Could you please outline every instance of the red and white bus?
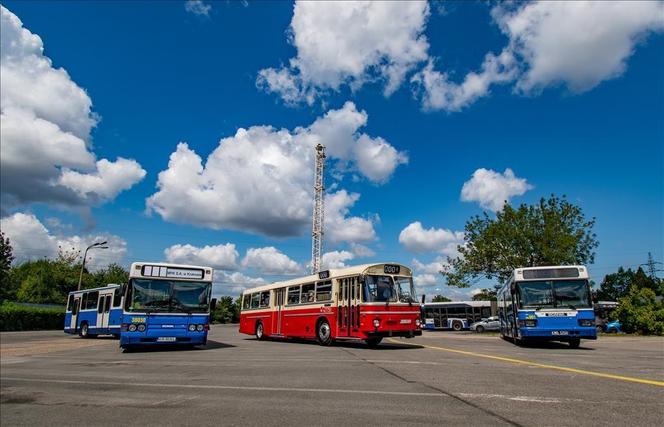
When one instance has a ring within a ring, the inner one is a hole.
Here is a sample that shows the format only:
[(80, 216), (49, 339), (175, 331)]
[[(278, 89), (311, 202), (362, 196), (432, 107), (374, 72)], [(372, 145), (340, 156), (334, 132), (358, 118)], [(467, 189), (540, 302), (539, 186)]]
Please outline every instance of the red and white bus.
[(255, 335), (259, 340), (268, 337), (295, 337), (316, 339), (321, 345), (330, 345), (334, 340), (355, 339), (363, 340), (371, 347), (377, 346), (384, 337), (412, 337), (422, 334), (420, 326), (420, 308), (414, 291), (411, 268), (398, 264), (368, 264), (359, 266), (322, 271), (313, 275), (254, 288), (244, 291), (240, 319), (240, 333)]

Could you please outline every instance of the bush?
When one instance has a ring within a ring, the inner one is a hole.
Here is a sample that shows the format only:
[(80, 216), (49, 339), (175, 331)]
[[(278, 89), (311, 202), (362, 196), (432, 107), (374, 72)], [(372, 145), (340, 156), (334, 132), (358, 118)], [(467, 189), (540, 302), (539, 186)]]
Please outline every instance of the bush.
[(51, 330), (63, 329), (64, 326), (65, 312), (64, 308), (52, 308), (24, 306), (8, 302), (4, 302), (0, 307), (0, 331)]

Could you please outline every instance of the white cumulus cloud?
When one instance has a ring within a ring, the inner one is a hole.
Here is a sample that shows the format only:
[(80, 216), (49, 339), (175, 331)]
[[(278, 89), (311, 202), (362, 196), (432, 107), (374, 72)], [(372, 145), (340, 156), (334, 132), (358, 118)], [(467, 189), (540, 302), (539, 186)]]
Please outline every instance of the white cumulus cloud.
[(80, 252), (81, 257), (87, 246), (93, 243), (106, 241), (109, 249), (96, 249), (88, 252), (86, 267), (94, 271), (105, 267), (111, 263), (121, 263), (127, 251), (127, 245), (125, 240), (118, 236), (106, 233), (89, 234), (85, 236), (53, 234), (35, 215), (18, 212), (10, 216), (5, 217), (0, 220), (0, 229), (10, 241), (15, 259), (14, 262), (20, 262), (32, 259), (47, 258), (55, 258), (60, 251), (71, 253)]
[(460, 231), (453, 231), (445, 229), (439, 229), (433, 228), (425, 229), (419, 220), (410, 224), (401, 231), (399, 237), (399, 242), (409, 251), (415, 253), (420, 253), (435, 252), (454, 257), (458, 255), (457, 246), (464, 244), (464, 233)]
[(415, 86), (415, 94), (421, 99), (423, 110), (459, 111), (482, 97), (489, 95), (491, 86), (497, 84), (515, 83), (515, 91), (523, 93), (535, 93), (549, 86), (564, 85), (574, 92), (588, 91), (603, 81), (620, 76), (627, 68), (627, 60), (634, 52), (636, 45), (652, 33), (664, 31), (664, 3), (653, 1), (613, 1), (609, 2), (589, 1), (544, 1), (540, 2), (511, 2), (498, 4), (490, 11), (494, 21), (508, 38), (507, 44), (499, 54), (487, 53), (479, 72), (470, 72), (459, 82), (451, 81), (447, 72), (434, 69), (434, 58), (430, 58), (428, 64), (411, 79)]
[[(170, 157), (168, 168), (159, 174), (156, 193), (147, 199), (147, 210), (156, 212), (168, 221), (186, 223), (218, 229), (222, 228), (253, 232), (271, 236), (286, 236), (299, 235), (310, 227), (313, 198), (313, 157), (316, 144), (321, 143), (327, 147), (328, 165), (344, 164), (337, 170), (358, 172), (375, 183), (386, 182), (398, 165), (406, 161), (406, 155), (397, 151), (380, 137), (374, 138), (358, 131), (367, 123), (367, 112), (357, 110), (353, 103), (347, 102), (341, 109), (329, 111), (308, 127), (299, 127), (294, 130), (276, 129), (269, 126), (253, 126), (247, 129), (239, 129), (234, 136), (224, 138), (205, 161), (185, 143), (180, 143)], [(350, 216), (350, 210), (360, 195), (340, 190), (326, 195), (326, 236), (333, 241), (365, 241), (374, 239), (373, 220)]]
[(201, 16), (208, 17), (212, 7), (210, 4), (206, 4), (203, 0), (187, 0), (184, 5), (185, 10), (196, 15)]
[(323, 254), (321, 258), (321, 270), (343, 268), (347, 266), (346, 262), (354, 259), (355, 255), (348, 251), (331, 251)]
[(295, 104), (303, 101), (312, 104), (320, 94), (331, 90), (336, 91), (344, 84), (354, 90), (369, 82), (378, 80), (384, 83), (384, 93), (387, 97), (400, 87), (406, 75), (420, 62), (427, 59), (429, 45), (424, 33), (430, 11), (427, 2), (421, 1), (395, 2), (365, 2), (357, 1), (335, 2), (318, 2), (296, 1), (289, 31), (290, 41), (297, 50), (297, 56), (291, 59), (287, 67), (262, 69), (258, 74), (257, 84), (269, 92), (278, 93), (286, 103)]
[(287, 256), (274, 247), (265, 247), (261, 248), (252, 248), (248, 249), (241, 265), (246, 268), (251, 268), (263, 274), (282, 275), (294, 275), (303, 272), (303, 268), (298, 263)]
[(165, 257), (168, 262), (185, 264), (202, 265), (224, 270), (234, 270), (238, 268), (238, 262), (239, 254), (236, 248), (235, 244), (229, 243), (217, 245), (207, 245), (203, 247), (198, 247), (188, 244), (181, 245), (181, 244), (172, 245), (164, 250)]
[(92, 102), (85, 90), (78, 86), (63, 68), (54, 68), (50, 59), (43, 54), (44, 47), (40, 37), (26, 29), (18, 17), (0, 5), (0, 116), (1, 125), (0, 132), (0, 189), (2, 193), (2, 208), (7, 209), (36, 202), (51, 203), (63, 207), (88, 207), (115, 198), (119, 192), (129, 188), (145, 176), (145, 172), (136, 161), (119, 158), (114, 162), (105, 159), (97, 160), (90, 148), (90, 132), (99, 119), (92, 111)]
[(523, 195), (527, 191), (533, 188), (524, 178), (518, 178), (511, 169), (507, 168), (502, 174), (489, 169), (480, 168), (475, 171), (470, 180), (464, 183), (461, 192), (461, 200), (478, 202), (483, 208), (492, 210), (493, 212), (501, 210), (504, 204), (509, 202), (512, 197)]

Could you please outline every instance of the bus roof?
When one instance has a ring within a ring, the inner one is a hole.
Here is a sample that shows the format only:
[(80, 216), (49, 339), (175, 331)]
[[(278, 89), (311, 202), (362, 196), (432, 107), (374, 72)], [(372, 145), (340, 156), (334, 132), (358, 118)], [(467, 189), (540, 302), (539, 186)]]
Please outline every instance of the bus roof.
[[(335, 269), (326, 270), (306, 276), (295, 278), (290, 280), (277, 282), (248, 289), (242, 292), (243, 294), (269, 290), (277, 288), (330, 279), (340, 277), (362, 274), (391, 274), (401, 276), (412, 276), (412, 270), (408, 267), (399, 263), (391, 263), (381, 263), (365, 264)], [(399, 273), (385, 273), (384, 266), (399, 266)]]
[(428, 302), (423, 304), (423, 306), (430, 307), (440, 306), (461, 305), (466, 305), (474, 307), (478, 307), (491, 306), (492, 302), (496, 301), (489, 301), (485, 300), (483, 301), (459, 301), (437, 302)]
[(508, 284), (514, 281), (543, 280), (554, 280), (577, 279), (589, 279), (589, 274), (587, 268), (582, 265), (561, 265), (559, 266), (550, 266), (528, 267), (519, 268), (515, 269), (507, 282)]
[(87, 289), (83, 289), (69, 292), (69, 294), (75, 294), (87, 292), (94, 291), (104, 290), (114, 288), (118, 288), (122, 285), (116, 284), (108, 284), (108, 285), (101, 287), (91, 288)]

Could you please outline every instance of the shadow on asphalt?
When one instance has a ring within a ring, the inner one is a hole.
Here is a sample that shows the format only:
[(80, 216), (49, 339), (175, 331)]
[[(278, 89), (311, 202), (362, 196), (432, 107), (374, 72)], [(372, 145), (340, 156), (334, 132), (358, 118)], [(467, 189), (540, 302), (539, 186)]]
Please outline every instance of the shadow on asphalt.
[(200, 351), (213, 350), (223, 348), (231, 348), (236, 346), (227, 344), (218, 341), (208, 340), (207, 345), (203, 346), (179, 345), (171, 345), (161, 344), (157, 346), (149, 346), (151, 345), (133, 347), (124, 349), (123, 352), (128, 353), (137, 353), (160, 352), (194, 351)]
[[(371, 348), (361, 341), (346, 341), (342, 340), (340, 341), (336, 341), (330, 346), (337, 347), (363, 349), (377, 350), (375, 351), (386, 350), (401, 350), (423, 348), (421, 345), (413, 344), (408, 344), (382, 343), (375, 348)], [(282, 339), (278, 338), (267, 338), (266, 336), (265, 341), (277, 342), (287, 344), (295, 344), (319, 346), (319, 343), (313, 339), (289, 338)], [(249, 337), (244, 340), (259, 341), (254, 337)]]

